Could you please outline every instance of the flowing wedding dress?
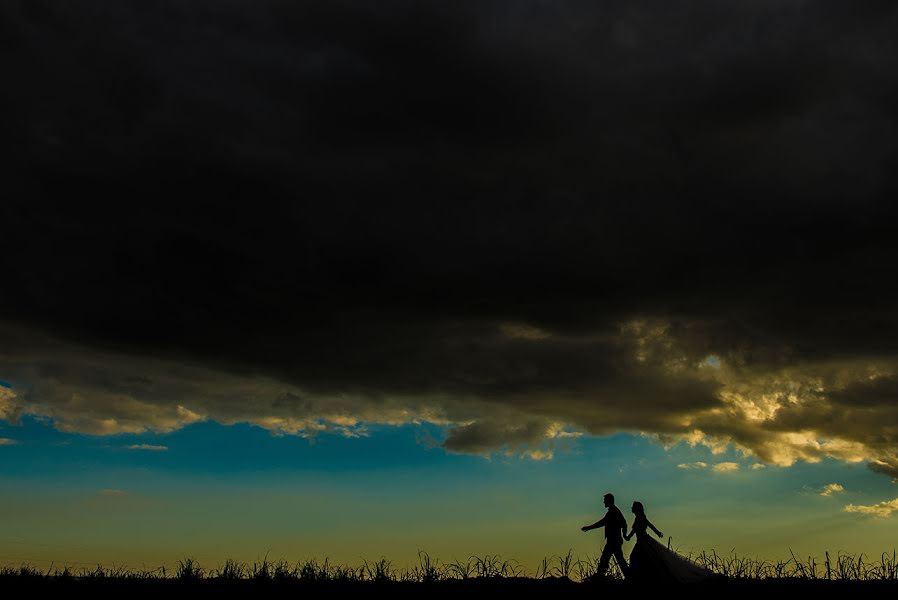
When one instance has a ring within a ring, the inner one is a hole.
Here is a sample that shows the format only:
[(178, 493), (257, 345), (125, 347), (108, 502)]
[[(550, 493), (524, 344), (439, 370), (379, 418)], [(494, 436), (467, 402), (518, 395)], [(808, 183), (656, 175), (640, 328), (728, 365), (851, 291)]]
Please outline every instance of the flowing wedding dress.
[(628, 579), (639, 583), (696, 582), (707, 581), (720, 578), (721, 576), (670, 550), (656, 540), (647, 532), (648, 520), (644, 515), (637, 515), (632, 528), (637, 540), (630, 555)]

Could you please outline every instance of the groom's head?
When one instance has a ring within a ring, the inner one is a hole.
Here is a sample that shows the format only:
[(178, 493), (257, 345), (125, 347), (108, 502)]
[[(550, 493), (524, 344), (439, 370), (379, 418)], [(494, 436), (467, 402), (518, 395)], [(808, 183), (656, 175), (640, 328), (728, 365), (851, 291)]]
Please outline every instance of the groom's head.
[(603, 496), (604, 505), (605, 507), (609, 507), (614, 506), (614, 498), (613, 494), (609, 493), (608, 493)]

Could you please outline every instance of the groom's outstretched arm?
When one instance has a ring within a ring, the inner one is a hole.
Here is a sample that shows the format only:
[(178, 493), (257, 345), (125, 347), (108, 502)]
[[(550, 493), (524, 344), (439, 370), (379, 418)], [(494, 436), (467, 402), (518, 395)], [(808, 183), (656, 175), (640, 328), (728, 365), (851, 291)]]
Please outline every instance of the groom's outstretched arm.
[(606, 518), (604, 517), (596, 522), (592, 524), (581, 527), (581, 530), (585, 532), (594, 529), (599, 528), (604, 526)]

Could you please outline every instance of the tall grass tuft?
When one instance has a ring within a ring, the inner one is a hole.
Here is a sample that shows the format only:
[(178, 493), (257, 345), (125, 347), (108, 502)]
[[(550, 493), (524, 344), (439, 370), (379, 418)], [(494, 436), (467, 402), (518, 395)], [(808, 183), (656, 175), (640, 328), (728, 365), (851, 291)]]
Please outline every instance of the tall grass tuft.
[(441, 581), (447, 578), (447, 569), (441, 565), (439, 560), (433, 560), (428, 553), (418, 549), (418, 562), (408, 574), (408, 578), (406, 580), (424, 583), (432, 583)]
[(224, 580), (238, 580), (246, 578), (248, 567), (245, 563), (240, 563), (232, 559), (227, 559), (223, 565), (220, 568), (213, 572), (213, 577)]
[(187, 581), (193, 581), (202, 579), (204, 576), (204, 571), (194, 557), (187, 557), (178, 561), (175, 576), (176, 579)]
[(474, 563), (470, 557), (467, 561), (463, 562), (457, 560), (447, 565), (447, 572), (452, 579), (462, 580), (466, 580), (474, 576), (475, 569), (474, 568)]
[(396, 572), (392, 567), (392, 563), (383, 557), (377, 561), (370, 563), (364, 561), (363, 570), (364, 568), (364, 579), (370, 581), (382, 583), (382, 582), (397, 581)]
[(515, 560), (504, 560), (498, 555), (486, 555), (482, 557), (473, 556), (469, 558), (473, 563), (475, 576), (479, 578), (496, 578), (517, 577), (522, 575), (523, 569)]

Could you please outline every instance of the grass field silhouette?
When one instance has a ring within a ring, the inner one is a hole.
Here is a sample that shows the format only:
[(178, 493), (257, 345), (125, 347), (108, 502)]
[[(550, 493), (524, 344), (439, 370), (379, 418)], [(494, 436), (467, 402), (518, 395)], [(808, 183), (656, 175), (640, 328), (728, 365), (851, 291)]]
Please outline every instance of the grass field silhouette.
[[(270, 591), (347, 591), (377, 588), (397, 596), (416, 595), (425, 586), (430, 594), (524, 593), (528, 589), (563, 592), (576, 595), (579, 590), (594, 589), (595, 585), (626, 585), (617, 565), (613, 561), (606, 577), (596, 581), (597, 557), (576, 558), (571, 552), (544, 558), (532, 573), (515, 561), (496, 555), (470, 556), (467, 560), (447, 562), (432, 558), (426, 551), (419, 551), (417, 562), (408, 568), (396, 568), (389, 559), (364, 560), (358, 565), (334, 564), (327, 560), (310, 559), (294, 562), (264, 558), (252, 563), (229, 560), (208, 569), (193, 557), (184, 557), (172, 568), (135, 569), (124, 566), (102, 566), (76, 569), (63, 565), (41, 569), (27, 564), (0, 568), (0, 584), (4, 590), (61, 592), (74, 591), (101, 595), (105, 593), (158, 594), (198, 588), (221, 595), (255, 593), (263, 588)], [(823, 559), (791, 557), (786, 560), (766, 560), (729, 553), (725, 555), (712, 551), (689, 556), (691, 560), (725, 577), (710, 584), (695, 584), (702, 587), (761, 585), (805, 586), (859, 584), (895, 585), (898, 581), (898, 562), (895, 550), (872, 560), (862, 554), (824, 553)]]

